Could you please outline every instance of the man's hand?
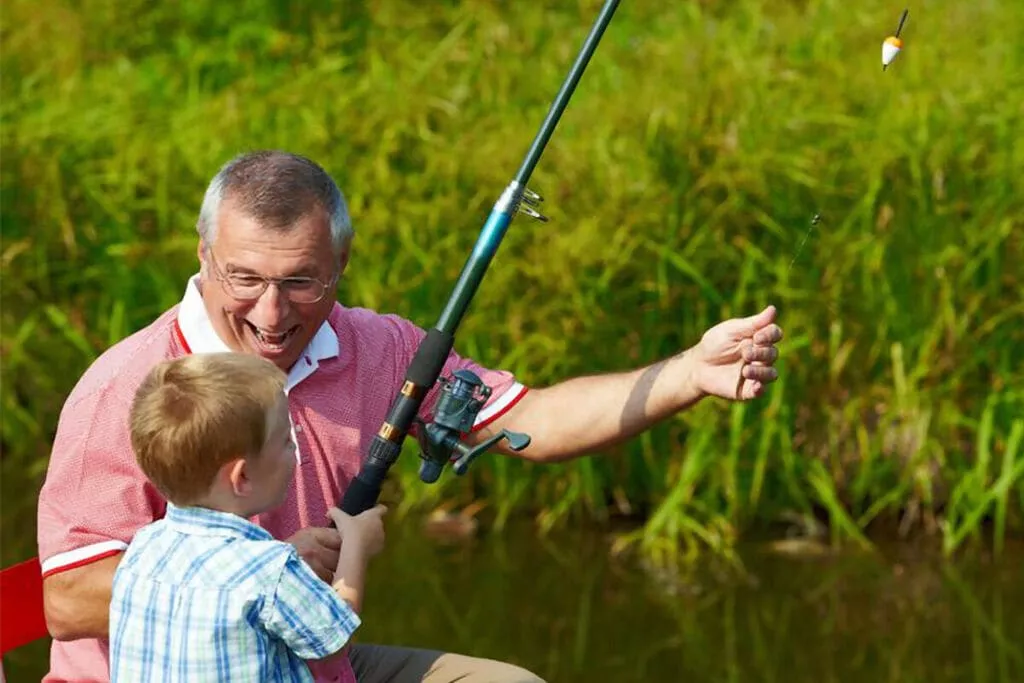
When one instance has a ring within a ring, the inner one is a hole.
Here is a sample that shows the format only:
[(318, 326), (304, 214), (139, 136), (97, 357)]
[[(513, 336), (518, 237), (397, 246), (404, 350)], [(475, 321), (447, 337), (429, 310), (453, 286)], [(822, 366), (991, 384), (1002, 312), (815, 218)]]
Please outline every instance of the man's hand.
[(768, 384), (778, 379), (778, 370), (772, 366), (778, 357), (778, 350), (774, 345), (784, 337), (781, 328), (773, 322), (777, 313), (774, 306), (769, 306), (752, 317), (727, 320), (709, 329), (703, 336), (700, 342), (693, 350), (695, 366), (694, 371), (697, 388), (704, 393), (732, 400), (749, 400), (761, 395)]
[(337, 566), (341, 544), (341, 537), (339, 532), (336, 528), (310, 527), (299, 531), (286, 541), (297, 549), (299, 556), (309, 565), (316, 575), (327, 583), (331, 583)]

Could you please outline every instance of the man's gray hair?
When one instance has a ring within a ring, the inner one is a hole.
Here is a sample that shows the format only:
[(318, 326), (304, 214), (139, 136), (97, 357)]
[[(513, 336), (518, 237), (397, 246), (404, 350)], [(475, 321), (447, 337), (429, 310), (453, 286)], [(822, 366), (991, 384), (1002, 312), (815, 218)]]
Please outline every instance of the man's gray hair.
[(354, 233), (344, 196), (330, 175), (320, 166), (308, 158), (287, 152), (269, 150), (241, 154), (225, 164), (211, 181), (206, 191), (196, 226), (198, 234), (206, 245), (212, 245), (216, 236), (218, 212), (223, 201), (229, 198), (236, 208), (265, 228), (286, 231), (316, 208), (322, 209), (329, 217), (331, 240), (337, 255), (350, 243)]

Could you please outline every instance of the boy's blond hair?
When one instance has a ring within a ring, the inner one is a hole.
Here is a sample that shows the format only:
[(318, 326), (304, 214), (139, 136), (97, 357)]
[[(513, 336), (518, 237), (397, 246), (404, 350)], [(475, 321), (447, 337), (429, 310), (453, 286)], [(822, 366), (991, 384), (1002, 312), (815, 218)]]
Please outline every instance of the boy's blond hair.
[(166, 499), (177, 505), (193, 504), (208, 492), (219, 469), (233, 459), (255, 455), (261, 451), (268, 436), (267, 416), (283, 395), (287, 376), (271, 362), (254, 355), (231, 352), (191, 355), (160, 363), (149, 372), (135, 394), (130, 413), (131, 441), (140, 468)]

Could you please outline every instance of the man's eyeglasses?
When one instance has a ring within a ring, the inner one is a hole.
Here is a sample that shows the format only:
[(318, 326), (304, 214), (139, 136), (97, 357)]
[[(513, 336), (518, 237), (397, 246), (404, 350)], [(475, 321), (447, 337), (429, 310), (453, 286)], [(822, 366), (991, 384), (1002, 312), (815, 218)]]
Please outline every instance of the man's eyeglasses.
[(222, 285), (228, 294), (239, 301), (254, 301), (260, 298), (270, 284), (275, 284), (281, 293), (293, 303), (306, 304), (316, 303), (322, 300), (330, 287), (336, 283), (337, 276), (333, 277), (329, 283), (325, 283), (315, 278), (299, 276), (282, 278), (276, 278), (248, 273), (223, 273), (213, 257), (212, 250), (207, 250), (207, 254), (215, 272), (216, 278)]

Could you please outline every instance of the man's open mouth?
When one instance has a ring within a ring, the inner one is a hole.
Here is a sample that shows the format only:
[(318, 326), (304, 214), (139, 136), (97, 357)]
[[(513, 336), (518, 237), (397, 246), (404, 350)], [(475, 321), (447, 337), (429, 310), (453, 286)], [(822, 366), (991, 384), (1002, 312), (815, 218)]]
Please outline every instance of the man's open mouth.
[(254, 325), (248, 321), (243, 321), (257, 347), (268, 354), (274, 354), (283, 351), (286, 347), (289, 341), (298, 329), (298, 326), (294, 326), (282, 332), (276, 332), (262, 329)]

